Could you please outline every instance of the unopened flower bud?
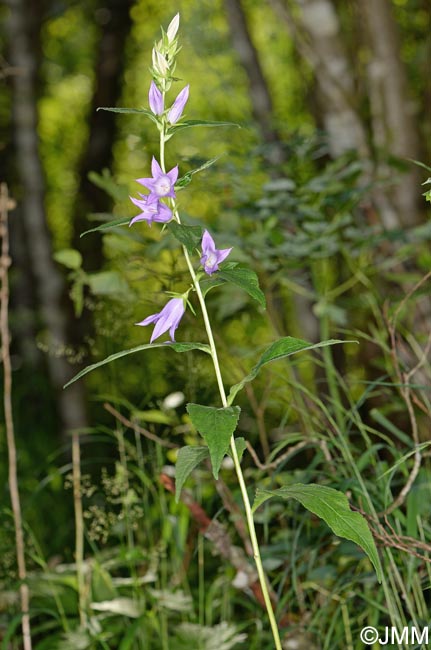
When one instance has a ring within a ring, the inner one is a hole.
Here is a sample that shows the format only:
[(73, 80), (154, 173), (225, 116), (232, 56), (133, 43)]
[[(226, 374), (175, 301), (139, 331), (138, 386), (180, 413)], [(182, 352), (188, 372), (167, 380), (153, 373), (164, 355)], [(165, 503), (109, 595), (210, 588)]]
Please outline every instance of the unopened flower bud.
[(172, 20), (169, 25), (167, 30), (167, 34), (168, 42), (171, 43), (174, 39), (178, 31), (180, 18), (180, 14), (178, 13), (177, 13)]
[(168, 120), (171, 124), (175, 124), (181, 116), (181, 115), (188, 100), (189, 94), (189, 85), (187, 85), (178, 95), (168, 114)]
[(149, 91), (149, 105), (152, 112), (156, 115), (161, 115), (164, 110), (164, 103), (163, 96), (161, 92), (152, 80)]
[(153, 47), (152, 57), (154, 70), (163, 77), (165, 77), (169, 70), (167, 62), (165, 57), (157, 50)]

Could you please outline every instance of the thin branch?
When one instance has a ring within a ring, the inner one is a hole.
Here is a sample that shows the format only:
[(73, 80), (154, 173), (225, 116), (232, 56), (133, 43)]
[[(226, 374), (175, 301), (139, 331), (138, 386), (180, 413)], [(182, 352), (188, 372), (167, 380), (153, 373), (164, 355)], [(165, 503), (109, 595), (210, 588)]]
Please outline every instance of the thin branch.
[(156, 435), (138, 425), (134, 422), (128, 419), (119, 412), (112, 406), (108, 403), (104, 403), (104, 408), (110, 413), (120, 422), (125, 426), (133, 430), (138, 433), (162, 446), (173, 449), (178, 447), (178, 445), (162, 439)]
[(18, 570), (18, 575), (20, 582), (20, 599), (21, 603), (23, 643), (24, 650), (32, 650), (29, 610), (29, 590), (26, 581), (25, 549), (17, 473), (17, 459), (12, 408), (12, 375), (10, 355), (10, 339), (8, 318), (9, 292), (8, 269), (11, 263), (9, 252), (8, 211), (14, 208), (14, 204), (9, 198), (6, 184), (2, 183), (0, 187), (0, 235), (2, 242), (1, 247), (0, 270), (1, 275), (0, 314), (1, 347), (4, 377), (4, 409), (9, 465), (9, 487), (14, 521), (16, 550)]

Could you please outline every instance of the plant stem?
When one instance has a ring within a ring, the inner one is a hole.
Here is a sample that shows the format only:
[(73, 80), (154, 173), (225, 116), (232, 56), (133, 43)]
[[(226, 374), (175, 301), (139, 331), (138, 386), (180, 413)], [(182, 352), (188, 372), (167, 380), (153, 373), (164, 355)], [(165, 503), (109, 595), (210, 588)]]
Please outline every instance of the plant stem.
[[(269, 594), (266, 578), (262, 563), (254, 522), (252, 510), (243, 473), (241, 467), (236, 447), (234, 436), (232, 435), (230, 442), (231, 451), (244, 505), (247, 522), (260, 584), (274, 640), (276, 650), (282, 650), (281, 642), (272, 604)], [(220, 394), (223, 407), (228, 407), (227, 400), (222, 380), (221, 372), (211, 327), (205, 302), (200, 286), (186, 250), (184, 251), (201, 307), (207, 334), (211, 350), (211, 354)]]
[(7, 186), (2, 183), (0, 187), (0, 221), (1, 253), (0, 267), (1, 277), (1, 304), (0, 315), (1, 345), (4, 379), (4, 409), (9, 465), (9, 486), (14, 523), (16, 552), (18, 569), (18, 575), (20, 582), (20, 599), (22, 618), (21, 622), (23, 637), (23, 650), (32, 650), (29, 610), (29, 590), (26, 581), (25, 549), (17, 473), (17, 457), (15, 441), (12, 405), (12, 372), (10, 354), (10, 339), (8, 319), (9, 292), (8, 269), (10, 265), (8, 223), (8, 212), (11, 208), (13, 203), (9, 200)]
[[(235, 469), (240, 488), (253, 551), (254, 558), (265, 604), (274, 640), (276, 650), (282, 650), (278, 628), (270, 596), (261, 558), (254, 522), (252, 510), (236, 447), (234, 435), (230, 440), (230, 446)], [(200, 305), (211, 352), (212, 359), (222, 404), (225, 409), (228, 405), (223, 383), (221, 371), (210, 321), (202, 291), (188, 252), (185, 246), (182, 246), (185, 258)], [(160, 168), (165, 172), (165, 129), (160, 132)], [(178, 223), (182, 223), (173, 198), (172, 203), (174, 217)], [(163, 99), (165, 94), (163, 91)]]
[(72, 460), (74, 515), (75, 519), (75, 556), (78, 592), (78, 604), (80, 624), (84, 628), (86, 623), (84, 561), (84, 537), (83, 514), (81, 486), (81, 468), (80, 445), (79, 433), (74, 432), (72, 435)]

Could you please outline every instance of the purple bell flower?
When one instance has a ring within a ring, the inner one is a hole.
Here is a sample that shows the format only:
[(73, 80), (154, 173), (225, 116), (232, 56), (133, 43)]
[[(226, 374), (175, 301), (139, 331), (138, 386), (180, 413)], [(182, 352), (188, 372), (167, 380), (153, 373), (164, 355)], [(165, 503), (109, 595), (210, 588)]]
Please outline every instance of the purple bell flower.
[(213, 239), (207, 230), (205, 230), (202, 239), (202, 256), (200, 261), (206, 273), (209, 275), (219, 270), (219, 264), (227, 258), (233, 248), (223, 249), (216, 249), (214, 240)]
[(160, 312), (149, 316), (142, 321), (136, 324), (140, 326), (145, 326), (155, 322), (155, 326), (150, 341), (150, 343), (168, 331), (172, 342), (175, 342), (175, 332), (185, 312), (184, 298), (172, 298)]
[(136, 216), (130, 221), (129, 226), (136, 222), (145, 221), (151, 226), (151, 222), (157, 222), (166, 223), (172, 219), (172, 212), (169, 207), (158, 200), (157, 197), (151, 194), (147, 196), (141, 194), (141, 199), (137, 199), (133, 197), (129, 197), (134, 204), (141, 210), (141, 213)]
[(153, 156), (151, 168), (153, 178), (145, 178), (137, 179), (137, 182), (143, 185), (157, 198), (168, 197), (175, 198), (174, 186), (178, 176), (178, 166), (176, 166), (166, 173), (164, 173), (159, 164)]

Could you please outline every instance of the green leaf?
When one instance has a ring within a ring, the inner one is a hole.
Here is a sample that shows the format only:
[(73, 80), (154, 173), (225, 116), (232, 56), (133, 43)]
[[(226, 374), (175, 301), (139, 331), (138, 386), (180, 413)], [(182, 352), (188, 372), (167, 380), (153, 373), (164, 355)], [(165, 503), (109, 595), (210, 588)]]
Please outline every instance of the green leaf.
[(209, 449), (214, 477), (217, 480), (221, 463), (228, 450), (231, 437), (237, 427), (240, 411), (239, 407), (218, 408), (203, 406), (197, 404), (189, 403), (186, 407), (193, 424), (203, 437), (207, 443)]
[(188, 172), (183, 176), (175, 182), (175, 187), (181, 188), (185, 187), (191, 183), (193, 175), (208, 168), (216, 162), (221, 156), (218, 156), (214, 158), (207, 161), (200, 166)]
[(176, 502), (180, 501), (179, 500), (182, 488), (186, 480), (190, 474), (205, 458), (209, 457), (209, 451), (208, 447), (196, 446), (187, 446), (180, 449), (178, 453), (175, 470)]
[(350, 509), (347, 497), (342, 493), (330, 487), (314, 484), (298, 484), (280, 488), (276, 490), (258, 490), (253, 506), (253, 512), (268, 499), (273, 497), (292, 498), (296, 499), (308, 510), (325, 521), (336, 535), (352, 541), (359, 545), (366, 553), (374, 566), (379, 582), (382, 582), (382, 569), (376, 547), (371, 533), (365, 518), (361, 514)]
[(72, 249), (63, 249), (56, 252), (53, 256), (56, 261), (66, 267), (73, 270), (77, 270), (81, 268), (82, 262), (82, 257), (79, 251)]
[[(242, 437), (239, 437), (235, 438), (235, 444), (239, 460), (241, 462), (243, 454), (246, 448), (246, 442), (244, 438)], [(232, 457), (232, 453), (230, 449), (229, 448), (228, 452), (231, 457)]]
[(79, 372), (68, 382), (62, 387), (65, 388), (92, 371), (111, 362), (120, 358), (143, 350), (160, 348), (171, 349), (180, 353), (192, 350), (199, 350), (211, 354), (208, 344), (194, 343), (167, 343), (153, 343), (145, 344), (126, 350), (121, 351), (113, 354), (103, 360), (88, 366)]
[(210, 290), (218, 286), (225, 284), (225, 280), (219, 278), (217, 272), (211, 276), (206, 277), (200, 280), (200, 284), (202, 291), (204, 298)]
[(255, 272), (248, 268), (245, 268), (236, 266), (229, 268), (222, 268), (218, 273), (219, 277), (224, 280), (230, 282), (246, 291), (254, 299), (265, 309), (266, 307), (266, 302), (265, 297), (259, 286), (258, 278)]
[[(167, 131), (167, 135), (172, 135), (177, 132), (188, 128), (197, 127), (231, 127), (242, 128), (239, 124), (231, 122), (214, 121), (192, 120), (186, 120), (170, 127)], [(120, 113), (120, 108), (116, 110)], [(105, 109), (108, 110), (113, 110), (111, 109)]]
[(144, 613), (143, 606), (138, 602), (131, 598), (123, 597), (119, 597), (115, 599), (97, 602), (91, 602), (90, 607), (95, 611), (101, 612), (134, 618), (139, 618)]
[(126, 281), (124, 279), (120, 274), (114, 271), (103, 271), (101, 272), (93, 273), (86, 276), (85, 282), (89, 285), (91, 292), (95, 295), (107, 295), (120, 294), (125, 295), (130, 291)]
[(102, 224), (98, 226), (85, 231), (80, 234), (80, 239), (81, 238), (90, 233), (98, 231), (101, 231), (119, 226), (125, 225), (129, 223), (132, 217), (122, 217)]
[(116, 113), (129, 114), (141, 114), (151, 119), (154, 123), (159, 124), (156, 118), (152, 112), (146, 109), (141, 109), (121, 107), (98, 107), (96, 111), (102, 110)]
[(171, 221), (167, 226), (171, 233), (181, 244), (185, 246), (189, 254), (193, 254), (195, 250), (200, 244), (202, 237), (202, 228), (199, 226), (188, 226), (180, 224), (175, 221)]
[(232, 404), (233, 401), (238, 392), (243, 388), (245, 384), (253, 380), (259, 372), (262, 366), (270, 362), (286, 357), (290, 356), (298, 352), (303, 351), (310, 350), (336, 344), (357, 342), (355, 341), (331, 340), (324, 341), (315, 344), (311, 344), (303, 340), (290, 337), (283, 337), (268, 347), (263, 354), (258, 362), (247, 376), (238, 383), (232, 386), (228, 398), (228, 404)]

